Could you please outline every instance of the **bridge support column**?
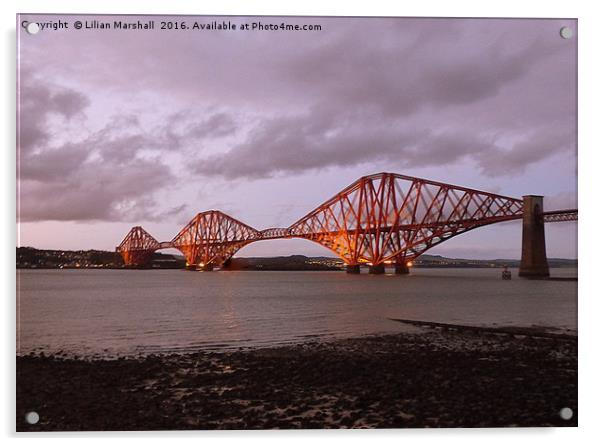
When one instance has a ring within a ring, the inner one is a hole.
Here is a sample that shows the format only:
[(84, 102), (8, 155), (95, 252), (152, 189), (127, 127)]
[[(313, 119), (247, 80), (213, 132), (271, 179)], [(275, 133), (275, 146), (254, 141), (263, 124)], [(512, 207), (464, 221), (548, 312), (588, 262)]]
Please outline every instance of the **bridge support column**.
[(199, 270), (209, 272), (209, 271), (213, 271), (214, 267), (213, 263), (207, 263), (209, 264), (205, 264), (202, 266), (199, 265)]
[(348, 264), (347, 266), (346, 264), (346, 272), (350, 274), (360, 274), (360, 265), (358, 264), (352, 265)]
[(369, 266), (369, 274), (384, 274), (385, 272), (385, 267), (384, 263), (380, 263), (382, 264), (378, 264)]
[(409, 274), (409, 267), (407, 266), (407, 262), (403, 261), (399, 261), (395, 263), (395, 274)]
[(523, 217), (522, 240), (522, 251), (519, 272), (519, 276), (529, 278), (545, 278), (549, 277), (549, 269), (547, 261), (543, 213), (543, 196), (528, 195), (523, 197)]

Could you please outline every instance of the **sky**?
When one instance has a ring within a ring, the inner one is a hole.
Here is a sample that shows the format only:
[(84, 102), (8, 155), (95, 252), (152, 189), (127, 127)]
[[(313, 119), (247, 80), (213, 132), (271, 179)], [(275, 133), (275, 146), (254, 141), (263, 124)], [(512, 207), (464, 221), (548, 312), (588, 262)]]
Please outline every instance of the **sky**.
[[(515, 197), (530, 194), (544, 195), (545, 210), (577, 208), (577, 161), (576, 90), (577, 24), (575, 20), (279, 17), (42, 16), (22, 15), (17, 19), (46, 23), (69, 22), (69, 29), (46, 28), (33, 36), (18, 26), (18, 245), (49, 249), (115, 249), (132, 226), (140, 225), (160, 241), (171, 240), (196, 213), (216, 208), (258, 229), (289, 226), (360, 177), (383, 171), (430, 179)], [(521, 221), (483, 227), (447, 241), (428, 252), (452, 257), (487, 258), (520, 258)], [(240, 250), (238, 256), (285, 255), (331, 255), (330, 251), (308, 240), (259, 241)], [(203, 24), (229, 22), (238, 26), (251, 22), (321, 25), (320, 31), (158, 29), (163, 20)], [(548, 256), (576, 258), (577, 223), (546, 224)], [(151, 21), (155, 21), (155, 30), (73, 29), (73, 22)], [(573, 38), (563, 40), (559, 31), (565, 25), (573, 30)]]

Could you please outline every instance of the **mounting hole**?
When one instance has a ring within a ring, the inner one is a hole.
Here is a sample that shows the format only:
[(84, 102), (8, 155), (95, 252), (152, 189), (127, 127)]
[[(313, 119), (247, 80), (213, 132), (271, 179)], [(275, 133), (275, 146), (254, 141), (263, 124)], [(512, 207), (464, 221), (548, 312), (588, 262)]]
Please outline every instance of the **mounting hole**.
[(37, 23), (33, 22), (27, 24), (26, 29), (28, 33), (33, 35), (38, 33), (40, 31), (40, 27)]
[(34, 411), (32, 411), (27, 413), (26, 412), (25, 418), (26, 422), (33, 425), (38, 423), (40, 418), (38, 413)]
[(569, 39), (573, 36), (573, 32), (571, 28), (569, 27), (562, 27), (560, 30), (560, 36), (564, 39)]
[(571, 408), (565, 407), (559, 411), (559, 416), (564, 420), (570, 420), (573, 416), (573, 411)]

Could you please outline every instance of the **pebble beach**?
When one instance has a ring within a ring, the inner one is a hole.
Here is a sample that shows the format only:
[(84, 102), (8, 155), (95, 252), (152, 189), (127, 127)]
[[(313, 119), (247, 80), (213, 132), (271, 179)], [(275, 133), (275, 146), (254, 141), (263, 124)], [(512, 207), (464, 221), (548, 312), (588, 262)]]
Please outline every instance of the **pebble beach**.
[[(34, 353), (17, 357), (17, 431), (48, 431), (270, 429), (375, 428), (577, 426), (577, 336), (552, 337), (532, 332), (525, 334), (430, 327), (419, 332), (306, 343), (288, 346), (221, 352), (201, 351), (183, 354), (168, 354), (98, 359)], [(37, 424), (27, 424), (24, 414), (35, 410), (41, 418)], [(566, 421), (558, 413), (566, 406), (572, 409), (573, 417)]]

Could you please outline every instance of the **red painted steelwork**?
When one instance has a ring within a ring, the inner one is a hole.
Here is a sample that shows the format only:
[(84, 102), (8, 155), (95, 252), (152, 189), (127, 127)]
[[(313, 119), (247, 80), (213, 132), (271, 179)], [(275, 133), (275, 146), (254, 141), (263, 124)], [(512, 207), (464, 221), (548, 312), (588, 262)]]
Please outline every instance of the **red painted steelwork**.
[(161, 244), (140, 226), (137, 226), (132, 228), (121, 243), (116, 249), (122, 256), (125, 264), (129, 266), (134, 266), (147, 264), (150, 260), (155, 250), (160, 249)]
[(259, 238), (259, 231), (219, 211), (213, 210), (197, 214), (180, 232), (171, 242), (172, 246), (184, 253), (188, 265), (203, 267), (211, 265), (220, 265), (233, 256), (236, 251)]
[[(458, 186), (391, 173), (381, 173), (361, 178), (287, 228), (271, 228), (259, 231), (219, 211), (212, 210), (200, 213), (187, 224), (172, 241), (160, 243), (140, 227), (133, 228), (116, 250), (122, 254), (125, 265), (140, 265), (148, 262), (156, 249), (176, 248), (184, 254), (189, 266), (204, 268), (222, 265), (244, 246), (255, 241), (294, 237), (307, 239), (323, 245), (342, 259), (347, 265), (395, 263), (405, 264), (434, 246), (450, 238), (476, 228), (494, 223), (522, 218), (522, 200)], [(545, 212), (544, 221), (565, 221), (577, 218), (577, 210)]]
[(570, 209), (568, 210), (564, 210), (545, 212), (543, 214), (544, 222), (546, 223), (557, 222), (578, 221), (578, 209)]
[(377, 265), (389, 260), (394, 260), (399, 263), (410, 261), (428, 249), (450, 238), (480, 226), (522, 217), (522, 200), (432, 181), (395, 174), (382, 173), (361, 178), (335, 196), (295, 223), (290, 227), (292, 235), (314, 241), (325, 246), (342, 258), (348, 266), (366, 263)]

